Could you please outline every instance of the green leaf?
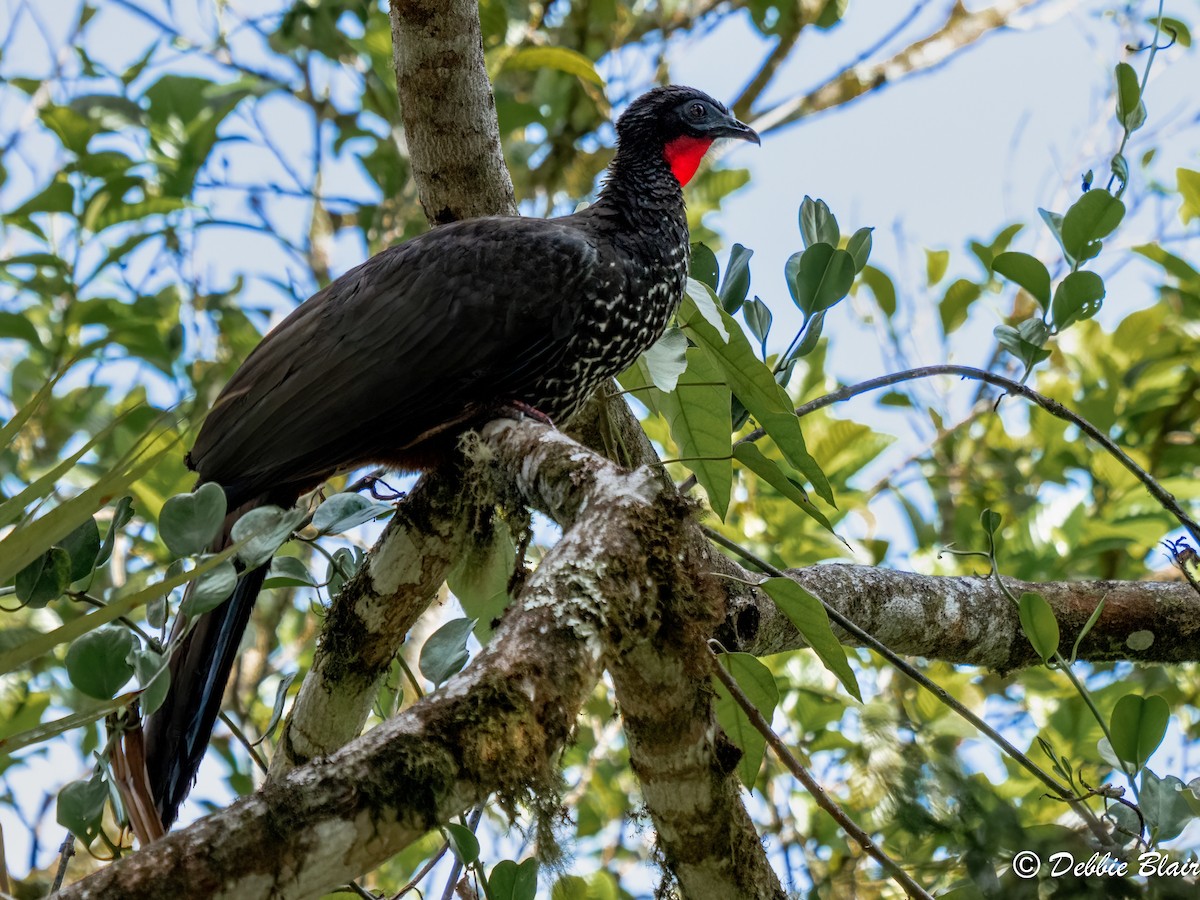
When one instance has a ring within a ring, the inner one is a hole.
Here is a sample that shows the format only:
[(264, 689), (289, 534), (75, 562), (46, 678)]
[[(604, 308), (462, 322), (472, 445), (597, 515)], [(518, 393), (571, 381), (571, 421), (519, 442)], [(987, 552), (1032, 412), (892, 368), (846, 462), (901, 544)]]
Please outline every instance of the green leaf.
[(826, 611), (820, 600), (791, 579), (777, 577), (767, 579), (759, 585), (774, 601), (797, 629), (804, 640), (816, 653), (823, 663), (839, 680), (851, 695), (861, 702), (862, 696), (854, 673), (847, 660), (844, 649), (832, 631)]
[(948, 250), (935, 250), (925, 249), (927, 285), (932, 286), (940, 282), (945, 275), (948, 268), (950, 254)]
[(985, 508), (981, 514), (981, 524), (989, 536), (993, 538), (1002, 521), (1002, 516), (989, 508)]
[(465, 612), (477, 622), (476, 632), (482, 643), (490, 635), (493, 621), (499, 619), (510, 600), (508, 589), (516, 563), (516, 544), (507, 525), (503, 520), (494, 519), (490, 539), (484, 541), (477, 536), (455, 563), (446, 578), (447, 583)]
[(749, 263), (754, 251), (746, 248), (736, 242), (731, 250), (724, 278), (720, 287), (719, 296), (723, 309), (732, 315), (741, 307), (745, 300), (749, 290), (751, 276), (749, 268)]
[[(738, 777), (749, 790), (753, 787), (765, 753), (766, 741), (721, 681), (713, 675), (712, 681), (716, 696), (714, 711), (718, 723), (727, 736), (743, 752), (738, 764)], [(753, 655), (745, 653), (725, 653), (718, 656), (718, 661), (734, 679), (742, 691), (769, 724), (780, 697), (772, 672)]]
[[(808, 318), (804, 326), (800, 340), (788, 359), (784, 361), (784, 366), (789, 366), (795, 361), (808, 355), (814, 351), (818, 345), (822, 332), (826, 311), (821, 311)], [(780, 384), (786, 384), (786, 381), (781, 381)]]
[(939, 305), (939, 314), (944, 335), (949, 335), (966, 322), (970, 306), (982, 295), (982, 286), (969, 280), (960, 278), (954, 281), (949, 287)]
[(268, 575), (263, 584), (264, 589), (287, 587), (312, 587), (318, 583), (299, 558), (286, 556), (277, 556), (272, 559)]
[(443, 826), (447, 840), (456, 857), (465, 865), (471, 865), (479, 859), (480, 846), (476, 835), (467, 827), (454, 823), (448, 823)]
[(535, 46), (519, 48), (504, 59), (504, 67), (531, 70), (546, 68), (557, 70), (574, 76), (582, 80), (604, 88), (604, 80), (597, 71), (592, 61), (577, 51), (563, 46)]
[(823, 200), (814, 200), (806, 195), (801, 204), (799, 211), (799, 219), (800, 229), (805, 249), (822, 242), (830, 245), (831, 249), (837, 247), (840, 241), (840, 232), (835, 218)]
[(1014, 223), (1000, 230), (990, 244), (984, 245), (974, 240), (968, 245), (990, 276), (995, 256), (1007, 250), (1013, 239), (1024, 227), (1022, 223)]
[(1176, 18), (1165, 16), (1161, 17), (1161, 23), (1159, 17), (1155, 16), (1146, 20), (1150, 26), (1161, 26), (1162, 30), (1181, 47), (1190, 47), (1192, 43), (1191, 33), (1186, 23)]
[(15, 581), (15, 590), (17, 598), (22, 604), (32, 608), (42, 608), (63, 594), (71, 582), (72, 561), (69, 552), (57, 546), (52, 547), (17, 573)]
[(642, 356), (651, 383), (662, 392), (669, 393), (674, 390), (680, 376), (687, 367), (686, 355), (687, 347), (687, 339), (679, 328), (672, 326), (667, 329), (659, 340), (646, 351)]
[(233, 563), (227, 560), (197, 577), (185, 593), (185, 597), (181, 607), (181, 613), (190, 619), (200, 616), (217, 608), (232, 594), (237, 585), (238, 573)]
[(475, 619), (460, 618), (449, 621), (438, 629), (424, 642), (419, 657), (419, 666), (424, 677), (438, 686), (463, 668), (469, 657), (466, 645), (476, 623)]
[(137, 646), (135, 638), (124, 626), (106, 625), (82, 636), (72, 643), (66, 654), (65, 663), (68, 676), (74, 687), (87, 696), (102, 700), (110, 699), (134, 675), (134, 667), (128, 659)]
[(691, 278), (701, 282), (716, 292), (719, 281), (719, 266), (715, 254), (708, 246), (699, 242), (691, 243), (691, 250), (689, 268), (689, 274)]
[(331, 597), (337, 596), (342, 587), (360, 568), (365, 557), (365, 553), (359, 548), (348, 548), (342, 547), (335, 551), (327, 567), (326, 580), (327, 589)]
[(141, 712), (143, 716), (150, 715), (161, 706), (166, 697), (170, 683), (170, 676), (166, 657), (148, 649), (141, 649), (133, 651), (132, 658), (134, 671), (142, 691), (141, 700)]
[(1044, 264), (1033, 256), (1020, 252), (1006, 252), (994, 257), (992, 270), (1012, 281), (1029, 293), (1045, 311), (1050, 305), (1050, 275)]
[(1073, 664), (1076, 661), (1080, 645), (1095, 625), (1102, 614), (1106, 604), (1107, 595), (1104, 595), (1087, 620), (1077, 636), (1073, 644), (1069, 663)]
[[(42, 341), (35, 326), (26, 316), (0, 310), (0, 338), (13, 338), (22, 340), (34, 347), (43, 347)], [(3, 265), (11, 265), (10, 260)]]
[(70, 581), (75, 582), (89, 577), (95, 568), (101, 545), (98, 527), (93, 516), (89, 518), (60, 542), (59, 546), (67, 552), (71, 560), (70, 573)]
[(1180, 210), (1180, 219), (1185, 226), (1189, 224), (1192, 219), (1200, 218), (1200, 172), (1180, 167), (1176, 169), (1178, 191), (1182, 197), (1183, 201)]
[(194, 493), (182, 494), (171, 497), (163, 505), (159, 518), (159, 533), (169, 550), (177, 557), (194, 555), (207, 549), (219, 533), (227, 511), (226, 497), (220, 485), (210, 482), (200, 486)]
[(1057, 652), (1060, 640), (1059, 626), (1050, 605), (1041, 595), (1035, 592), (1024, 592), (1019, 600), (1019, 616), (1022, 627), (1039, 657), (1046, 663)]
[(511, 860), (504, 860), (493, 867), (488, 878), (488, 900), (536, 900), (538, 865), (536, 858), (529, 858), (519, 865)]
[(85, 843), (90, 843), (99, 833), (109, 792), (108, 786), (101, 774), (97, 773), (86, 781), (77, 781), (69, 783), (59, 792), (56, 813), (56, 822)]
[(95, 563), (96, 568), (104, 565), (109, 559), (115, 544), (115, 539), (125, 525), (129, 522), (133, 515), (132, 496), (125, 496), (120, 498), (114, 510), (110, 524), (100, 547)]
[(1072, 205), (1063, 218), (1061, 228), (1062, 244), (1069, 257), (1076, 262), (1083, 262), (1099, 254), (1102, 244), (1101, 239), (1111, 233), (1121, 222), (1125, 214), (1125, 207), (1122, 201), (1102, 189), (1095, 189), (1084, 194)]
[(722, 372), (724, 381), (775, 442), (790, 465), (806, 477), (820, 496), (833, 504), (832, 490), (827, 479), (817, 463), (807, 451), (801, 429), (787, 393), (775, 381), (771, 369), (758, 359), (743, 331), (732, 318), (720, 311), (728, 340), (722, 340), (717, 331), (709, 322), (698, 314), (689, 294), (681, 309), (681, 322), (686, 333), (709, 353)]
[(1102, 278), (1094, 272), (1081, 270), (1068, 274), (1056, 288), (1051, 309), (1051, 317), (1057, 329), (1062, 330), (1075, 322), (1093, 317), (1100, 310), (1106, 291)]
[(1116, 90), (1116, 118), (1126, 131), (1133, 132), (1144, 124), (1146, 117), (1146, 110), (1141, 98), (1141, 90), (1137, 74), (1129, 64), (1122, 62), (1117, 65), (1115, 70)]
[(759, 341), (762, 357), (766, 357), (766, 345), (773, 319), (773, 315), (770, 309), (756, 296), (744, 304), (743, 311), (743, 316), (752, 334)]
[(1160, 695), (1153, 695), (1144, 698), (1135, 694), (1127, 694), (1118, 700), (1111, 714), (1109, 726), (1113, 750), (1121, 760), (1132, 765), (1135, 771), (1140, 770), (1145, 765), (1161, 743), (1165, 735), (1170, 718), (1170, 708), (1166, 700)]
[(281, 676), (277, 685), (270, 719), (261, 737), (255, 742), (255, 746), (270, 738), (274, 733), (282, 718), (288, 691), (296, 676), (297, 672), (291, 672)]
[(686, 466), (695, 474), (699, 483), (706, 493), (713, 510), (722, 520), (726, 515), (732, 487), (730, 391), (724, 384), (720, 365), (704, 347), (691, 347), (686, 352), (687, 368), (680, 378), (675, 392), (658, 398), (656, 405), (667, 423), (672, 437)]
[(1049, 229), (1062, 250), (1069, 263), (1073, 263), (1074, 259), (1067, 250), (1062, 235), (1063, 216), (1057, 213), (1049, 211), (1040, 207), (1038, 210), (1040, 216)]
[(48, 186), (11, 212), (11, 216), (26, 217), (35, 213), (71, 213), (74, 207), (75, 193), (74, 189), (61, 172)]
[(853, 258), (856, 273), (862, 272), (866, 265), (872, 249), (872, 233), (874, 229), (870, 227), (865, 227), (857, 230), (850, 238), (845, 249)]
[(831, 534), (835, 533), (829, 520), (811, 501), (802, 488), (789, 478), (775, 461), (764, 455), (754, 443), (747, 442), (737, 444), (733, 449), (734, 457), (744, 466), (796, 505), (799, 509), (819, 523)]
[(832, 307), (847, 295), (853, 283), (856, 271), (854, 258), (846, 251), (836, 249), (828, 244), (817, 243), (788, 259), (785, 270), (792, 299), (800, 310), (807, 316)]
[[(998, 325), (993, 330), (994, 335), (1001, 346), (1019, 358), (1027, 368), (1031, 368), (1039, 362), (1049, 357), (1050, 351), (1043, 349), (1041, 344), (1029, 340), (1019, 329), (1006, 325)], [(1035, 322), (1044, 330), (1045, 326), (1040, 319), (1029, 320)], [(1020, 324), (1025, 327), (1026, 322)]]
[(394, 512), (394, 507), (388, 504), (375, 501), (356, 493), (337, 493), (326, 499), (313, 514), (312, 524), (321, 535), (339, 534), (372, 520), (389, 516)]
[(277, 506), (267, 505), (250, 510), (235, 523), (231, 531), (232, 540), (242, 545), (237, 555), (249, 569), (267, 561), (305, 518), (305, 511), (298, 509), (285, 510)]
[(199, 564), (195, 571), (176, 573), (143, 589), (114, 597), (105, 607), (72, 619), (49, 632), (36, 634), (11, 647), (5, 648), (0, 644), (0, 675), (6, 674), (36, 659), (59, 645), (89, 633), (133, 611), (216, 566), (233, 554), (233, 547), (219, 555)]
[[(686, 300), (690, 300), (696, 311), (716, 332), (721, 342), (727, 342), (730, 334), (726, 326), (725, 317), (716, 301), (716, 296), (714, 291), (701, 282), (689, 278), (686, 286), (685, 293)], [(683, 314), (683, 307), (679, 313)]]
[(86, 156), (88, 143), (97, 130), (93, 123), (73, 108), (50, 103), (43, 107), (38, 115), (46, 127), (58, 136), (64, 148), (77, 156)]
[(1152, 843), (1167, 841), (1179, 836), (1185, 827), (1194, 820), (1193, 805), (1197, 795), (1177, 777), (1169, 775), (1161, 779), (1149, 769), (1143, 771), (1139, 805), (1150, 833)]
[(889, 318), (893, 317), (897, 308), (897, 303), (895, 287), (890, 277), (881, 270), (867, 264), (862, 271), (862, 282), (872, 293), (881, 311)]

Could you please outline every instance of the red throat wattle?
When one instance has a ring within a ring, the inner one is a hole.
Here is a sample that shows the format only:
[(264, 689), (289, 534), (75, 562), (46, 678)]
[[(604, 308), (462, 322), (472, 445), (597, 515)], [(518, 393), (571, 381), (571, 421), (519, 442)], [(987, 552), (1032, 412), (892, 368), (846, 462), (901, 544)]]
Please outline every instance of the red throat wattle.
[(664, 148), (664, 157), (681, 186), (686, 185), (694, 175), (705, 153), (712, 144), (712, 139), (682, 136), (669, 141)]

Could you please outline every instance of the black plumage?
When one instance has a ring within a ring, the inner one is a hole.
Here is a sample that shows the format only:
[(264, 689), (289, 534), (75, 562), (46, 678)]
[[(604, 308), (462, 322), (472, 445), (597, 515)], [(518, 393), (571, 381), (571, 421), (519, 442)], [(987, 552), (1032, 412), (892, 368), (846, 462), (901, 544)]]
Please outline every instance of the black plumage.
[[(334, 473), (374, 462), (410, 470), (427, 468), (449, 453), (458, 434), (515, 406), (530, 406), (559, 424), (567, 422), (597, 386), (622, 371), (661, 335), (683, 296), (688, 264), (688, 233), (682, 190), (714, 138), (759, 139), (717, 102), (695, 89), (673, 86), (653, 90), (634, 101), (617, 123), (618, 149), (597, 202), (579, 213), (552, 220), (492, 216), (449, 224), (374, 256), (302, 304), (269, 333), (235, 373), (206, 419), (187, 460), (202, 481), (219, 483), (237, 512), (265, 503), (287, 505)], [(171, 660), (171, 688), (164, 706), (147, 721), (148, 777), (165, 824), (169, 826), (189, 789), (218, 713), (220, 699), (266, 568), (244, 574), (233, 597), (200, 621)]]

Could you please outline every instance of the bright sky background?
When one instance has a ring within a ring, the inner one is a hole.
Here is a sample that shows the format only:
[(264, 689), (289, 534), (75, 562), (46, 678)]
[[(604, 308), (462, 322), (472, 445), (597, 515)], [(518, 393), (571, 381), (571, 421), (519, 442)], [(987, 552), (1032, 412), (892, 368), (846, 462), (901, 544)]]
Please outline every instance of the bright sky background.
[[(846, 232), (865, 225), (875, 226), (873, 261), (895, 277), (915, 363), (947, 362), (936, 321), (940, 294), (956, 275), (979, 276), (978, 265), (964, 246), (969, 237), (985, 242), (1011, 221), (1029, 223), (1013, 246), (1053, 262), (1052, 245), (1035, 215), (1038, 205), (1063, 210), (1076, 195), (1082, 173), (1092, 167), (1103, 185), (1109, 157), (1120, 139), (1109, 96), (1113, 68), (1128, 41), (1149, 41), (1152, 28), (1124, 35), (1102, 14), (1104, 3), (1048, 1), (1017, 21), (1031, 27), (994, 34), (934, 74), (918, 77), (769, 136), (762, 147), (740, 146), (724, 162), (750, 168), (753, 181), (708, 222), (727, 238), (754, 249), (752, 293), (759, 293), (776, 312), (774, 348), (780, 349), (798, 323), (781, 274), (786, 257), (801, 247), (796, 212), (805, 193), (828, 201)], [(1126, 155), (1134, 165), (1129, 197), (1147, 197), (1148, 179), (1135, 162), (1148, 145), (1161, 147), (1150, 176), (1173, 187), (1175, 166), (1200, 164), (1200, 60), (1195, 52), (1176, 48), (1160, 53), (1147, 95), (1148, 128), (1133, 139)], [(885, 0), (852, 0), (846, 22), (829, 32), (808, 31), (766, 99), (781, 99), (819, 84), (900, 20), (912, 4)], [(670, 56), (673, 78), (732, 99), (771, 47), (737, 16), (701, 39), (674, 42)], [(854, 382), (888, 371), (869, 325), (858, 324), (871, 307), (847, 302), (838, 307), (827, 322), (833, 373)], [(275, 275), (288, 264), (266, 241), (247, 240), (245, 232), (210, 233), (199, 245), (196, 269), (227, 285), (239, 270)], [(127, 63), (142, 49), (146, 28), (129, 14), (102, 0), (94, 53), (114, 64)], [(992, 355), (991, 328), (1009, 308), (1010, 294), (979, 300), (995, 312), (978, 316), (955, 340), (951, 361), (984, 366)], [(1112, 278), (1101, 321), (1108, 325), (1153, 302), (1143, 263), (1133, 262)], [(1175, 200), (1150, 199), (1114, 238), (1118, 248), (1139, 244), (1157, 232), (1183, 237)], [(24, 73), (49, 67), (46, 43), (26, 15), (0, 66), (0, 73)], [(933, 2), (887, 47), (885, 55), (942, 23), (949, 2)], [(899, 414), (881, 415), (869, 397), (841, 407), (840, 413), (907, 436)], [(42, 22), (61, 35), (77, 13), (77, 0), (33, 0)], [(950, 271), (940, 288), (925, 290), (923, 247), (951, 249)], [(653, 72), (643, 61), (624, 54), (599, 63), (601, 73), (648, 82)], [(24, 827), (6, 817), (2, 823), (12, 868), (23, 872), (29, 853)], [(0, 204), (12, 203), (34, 175), (15, 171), (0, 195)], [(10, 91), (0, 103), (0, 137), (21, 119)], [(361, 260), (363, 248), (345, 239), (338, 244), (337, 267), (343, 270)], [(1200, 10), (1196, 0), (1171, 0), (1165, 14), (1191, 20)], [(79, 766), (55, 751), (41, 772), (56, 777)], [(351, 162), (339, 169), (345, 192), (362, 195), (362, 182)], [(903, 542), (905, 529), (898, 517), (883, 515), (879, 535)], [(284, 128), (293, 101), (280, 95), (265, 111)], [(20, 0), (0, 0), (0, 36), (6, 35)], [(278, 8), (276, 0), (233, 0), (244, 13)], [(247, 167), (245, 181), (270, 172), (275, 163), (266, 157)], [(1123, 255), (1107, 247), (1100, 268), (1105, 273)], [(303, 164), (306, 136), (295, 135), (296, 162)], [(971, 387), (955, 396), (960, 410), (974, 393)], [(284, 311), (284, 303), (263, 291), (264, 302)], [(1155, 3), (1141, 3), (1141, 19), (1155, 14)], [(1195, 259), (1198, 240), (1193, 223), (1190, 253)], [(55, 850), (47, 845), (38, 862), (44, 865)], [(1140, 73), (1145, 54), (1128, 59)], [(146, 0), (147, 7), (162, 10), (165, 0)], [(30, 768), (31, 788), (40, 776)]]

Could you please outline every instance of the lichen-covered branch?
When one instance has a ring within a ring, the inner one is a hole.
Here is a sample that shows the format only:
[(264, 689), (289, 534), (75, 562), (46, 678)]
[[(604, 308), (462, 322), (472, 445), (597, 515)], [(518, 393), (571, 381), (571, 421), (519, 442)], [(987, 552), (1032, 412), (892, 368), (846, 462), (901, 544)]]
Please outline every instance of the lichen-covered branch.
[(639, 624), (653, 620), (663, 591), (659, 573), (641, 551), (651, 536), (672, 527), (654, 507), (666, 493), (656, 478), (644, 471), (627, 474), (553, 431), (527, 423), (502, 422), (488, 430), (492, 438), (473, 452), (476, 460), (498, 459), (504, 470), (518, 471), (521, 485), (537, 492), (538, 505), (556, 510), (564, 521), (575, 521), (539, 566), (489, 644), (464, 671), (417, 704), (328, 757), (312, 761), (267, 784), (263, 790), (92, 875), (59, 894), (62, 899), (136, 900), (165, 897), (309, 898), (370, 870), (442, 822), (497, 793), (511, 803), (549, 790), (556, 780), (554, 768), (583, 702), (594, 687), (614, 635), (635, 641)]
[[(1021, 627), (1017, 611), (991, 578), (930, 576), (869, 566), (832, 564), (790, 570), (787, 574), (899, 654), (983, 667), (1003, 673), (1040, 662)], [(1060, 582), (1034, 583), (1005, 579), (1006, 585), (1017, 597), (1027, 590), (1042, 593), (1054, 611), (1062, 632), (1062, 651), (1068, 654), (1085, 622), (1103, 599), (1105, 606), (1101, 616), (1079, 647), (1079, 659), (1095, 662), (1126, 660), (1150, 663), (1200, 662), (1200, 596), (1183, 582)], [(735, 585), (725, 626), (720, 633), (727, 648), (764, 655), (804, 646), (798, 633), (764, 593)]]
[(468, 515), (459, 480), (447, 472), (423, 479), (403, 501), (359, 571), (343, 587), (330, 606), (310, 670), (302, 684), (271, 762), (271, 774), (274, 779), (296, 766), (332, 753), (362, 732), (381, 680), (387, 673), (398, 646), (434, 597), (466, 544)]
[(507, 442), (499, 471), (513, 473), (523, 496), (564, 525), (591, 513), (592, 499), (580, 504), (567, 501), (577, 495), (582, 480), (621, 494), (640, 484), (653, 500), (626, 526), (636, 542), (613, 546), (613, 530), (594, 536), (610, 542), (605, 571), (646, 565), (658, 595), (631, 609), (612, 597), (606, 639), (607, 665), (614, 682), (630, 755), (668, 870), (689, 900), (782, 900), (784, 894), (742, 802), (741, 786), (734, 773), (740, 753), (717, 727), (711, 705), (709, 638), (723, 611), (723, 586), (709, 573), (723, 565), (672, 484), (647, 467), (628, 474), (552, 430), (516, 429), (509, 423), (493, 423), (484, 434), (503, 428), (523, 440)]

